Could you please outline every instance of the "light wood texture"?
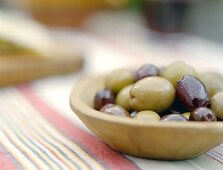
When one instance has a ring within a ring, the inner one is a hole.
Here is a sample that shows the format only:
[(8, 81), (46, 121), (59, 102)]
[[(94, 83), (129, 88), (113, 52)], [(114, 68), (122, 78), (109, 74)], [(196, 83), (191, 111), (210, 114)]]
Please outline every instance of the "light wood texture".
[(76, 71), (82, 68), (83, 64), (83, 60), (82, 56), (78, 55), (70, 56), (71, 55), (67, 56), (61, 56), (46, 58), (37, 57), (13, 56), (10, 57), (8, 56), (3, 57), (2, 55), (0, 58), (0, 86), (3, 86), (15, 84), (24, 82), (43, 77), (52, 75), (68, 73), (71, 72)]
[(213, 122), (209, 123), (201, 122), (148, 122), (136, 120), (129, 118), (123, 118), (105, 114), (96, 110), (92, 109), (93, 98), (97, 90), (104, 87), (103, 77), (97, 77), (91, 76), (83, 79), (76, 85), (70, 97), (70, 106), (75, 113), (90, 130), (103, 141), (114, 149), (127, 154), (139, 157), (167, 160), (182, 160), (195, 157), (204, 153), (223, 142), (223, 122)]

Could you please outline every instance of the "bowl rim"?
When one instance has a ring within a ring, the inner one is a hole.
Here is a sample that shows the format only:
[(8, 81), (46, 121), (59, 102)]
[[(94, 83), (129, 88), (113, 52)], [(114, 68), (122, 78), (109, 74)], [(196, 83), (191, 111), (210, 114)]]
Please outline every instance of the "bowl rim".
[(84, 114), (86, 116), (117, 124), (122, 124), (131, 126), (146, 127), (157, 127), (164, 128), (168, 127), (169, 128), (180, 128), (195, 129), (193, 128), (200, 129), (205, 129), (214, 130), (218, 129), (222, 131), (223, 133), (223, 122), (191, 122), (193, 121), (187, 122), (163, 122), (159, 121), (155, 122), (149, 122), (140, 120), (136, 120), (131, 118), (126, 118), (105, 114), (92, 108), (87, 105), (80, 99), (80, 95), (83, 90), (84, 90), (83, 87), (90, 83), (90, 82), (100, 78), (103, 79), (104, 76), (98, 75), (85, 75), (84, 77), (77, 81), (76, 85), (73, 88), (71, 92), (69, 102), (70, 102), (70, 106), (74, 114), (77, 110), (80, 114)]

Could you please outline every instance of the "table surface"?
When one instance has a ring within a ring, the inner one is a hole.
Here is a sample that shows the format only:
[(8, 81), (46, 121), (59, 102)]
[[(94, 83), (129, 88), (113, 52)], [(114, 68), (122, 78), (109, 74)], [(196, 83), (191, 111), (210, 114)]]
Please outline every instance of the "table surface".
[(217, 147), (203, 155), (193, 159), (182, 161), (161, 161), (137, 158), (121, 154), (115, 151), (103, 143), (86, 128), (71, 110), (69, 106), (69, 95), (73, 87), (78, 80), (86, 74), (93, 73), (104, 73), (118, 67), (130, 66), (133, 67), (148, 62), (160, 65), (164, 65), (176, 60), (183, 60), (200, 70), (208, 68), (223, 72), (222, 63), (222, 50), (219, 45), (202, 39), (197, 37), (191, 37), (184, 35), (178, 35), (164, 40), (161, 37), (157, 39), (143, 27), (137, 15), (126, 13), (109, 13), (105, 14), (99, 14), (88, 22), (84, 30), (52, 30), (52, 34), (56, 37), (65, 40), (84, 51), (86, 62), (84, 70), (76, 74), (72, 74), (64, 76), (56, 76), (39, 80), (16, 86), (0, 89), (0, 169), (98, 169), (167, 169), (171, 170), (180, 169), (223, 169), (223, 144)]

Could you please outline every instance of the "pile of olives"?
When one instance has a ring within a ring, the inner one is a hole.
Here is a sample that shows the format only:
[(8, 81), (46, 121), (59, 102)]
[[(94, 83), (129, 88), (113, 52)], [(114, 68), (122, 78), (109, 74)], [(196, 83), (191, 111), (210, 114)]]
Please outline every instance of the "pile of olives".
[(192, 67), (181, 61), (177, 61), (164, 68), (161, 69), (151, 64), (146, 64), (139, 68), (138, 70), (134, 71), (126, 69), (117, 69), (105, 77), (105, 89), (98, 90), (94, 98), (94, 108), (108, 114), (117, 116), (135, 118), (133, 119), (148, 121), (184, 121), (182, 122), (191, 121), (215, 121), (223, 119), (223, 77), (221, 74), (214, 72), (208, 72), (203, 74), (199, 74)]

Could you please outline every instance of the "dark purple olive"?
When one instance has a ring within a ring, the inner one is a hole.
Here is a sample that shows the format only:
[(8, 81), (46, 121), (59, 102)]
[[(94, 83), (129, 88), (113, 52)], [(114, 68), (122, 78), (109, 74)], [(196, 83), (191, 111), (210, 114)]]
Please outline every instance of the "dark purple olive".
[(185, 122), (188, 121), (187, 118), (182, 115), (178, 114), (171, 114), (167, 115), (161, 118), (161, 121), (180, 121), (183, 122), (181, 121)]
[(97, 91), (97, 92), (94, 98), (94, 107), (96, 110), (100, 110), (103, 106), (109, 103), (113, 103), (115, 102), (114, 99), (115, 101), (114, 97), (115, 99), (114, 95), (111, 90), (105, 89), (104, 89)]
[(217, 121), (217, 119), (215, 113), (210, 109), (205, 107), (201, 107), (196, 109), (190, 114), (189, 120), (192, 121)]
[(144, 65), (137, 70), (135, 74), (135, 81), (137, 81), (146, 77), (153, 76), (158, 76), (159, 74), (159, 68), (158, 68), (155, 66), (151, 64), (146, 64)]
[(207, 90), (203, 83), (195, 77), (193, 76), (185, 76), (177, 83), (176, 92), (177, 96), (181, 103), (191, 111), (199, 107), (210, 107), (210, 102)]
[(99, 110), (102, 112), (112, 115), (123, 117), (130, 117), (130, 116), (129, 112), (125, 110), (125, 109), (118, 105), (112, 104), (108, 104), (104, 106)]

